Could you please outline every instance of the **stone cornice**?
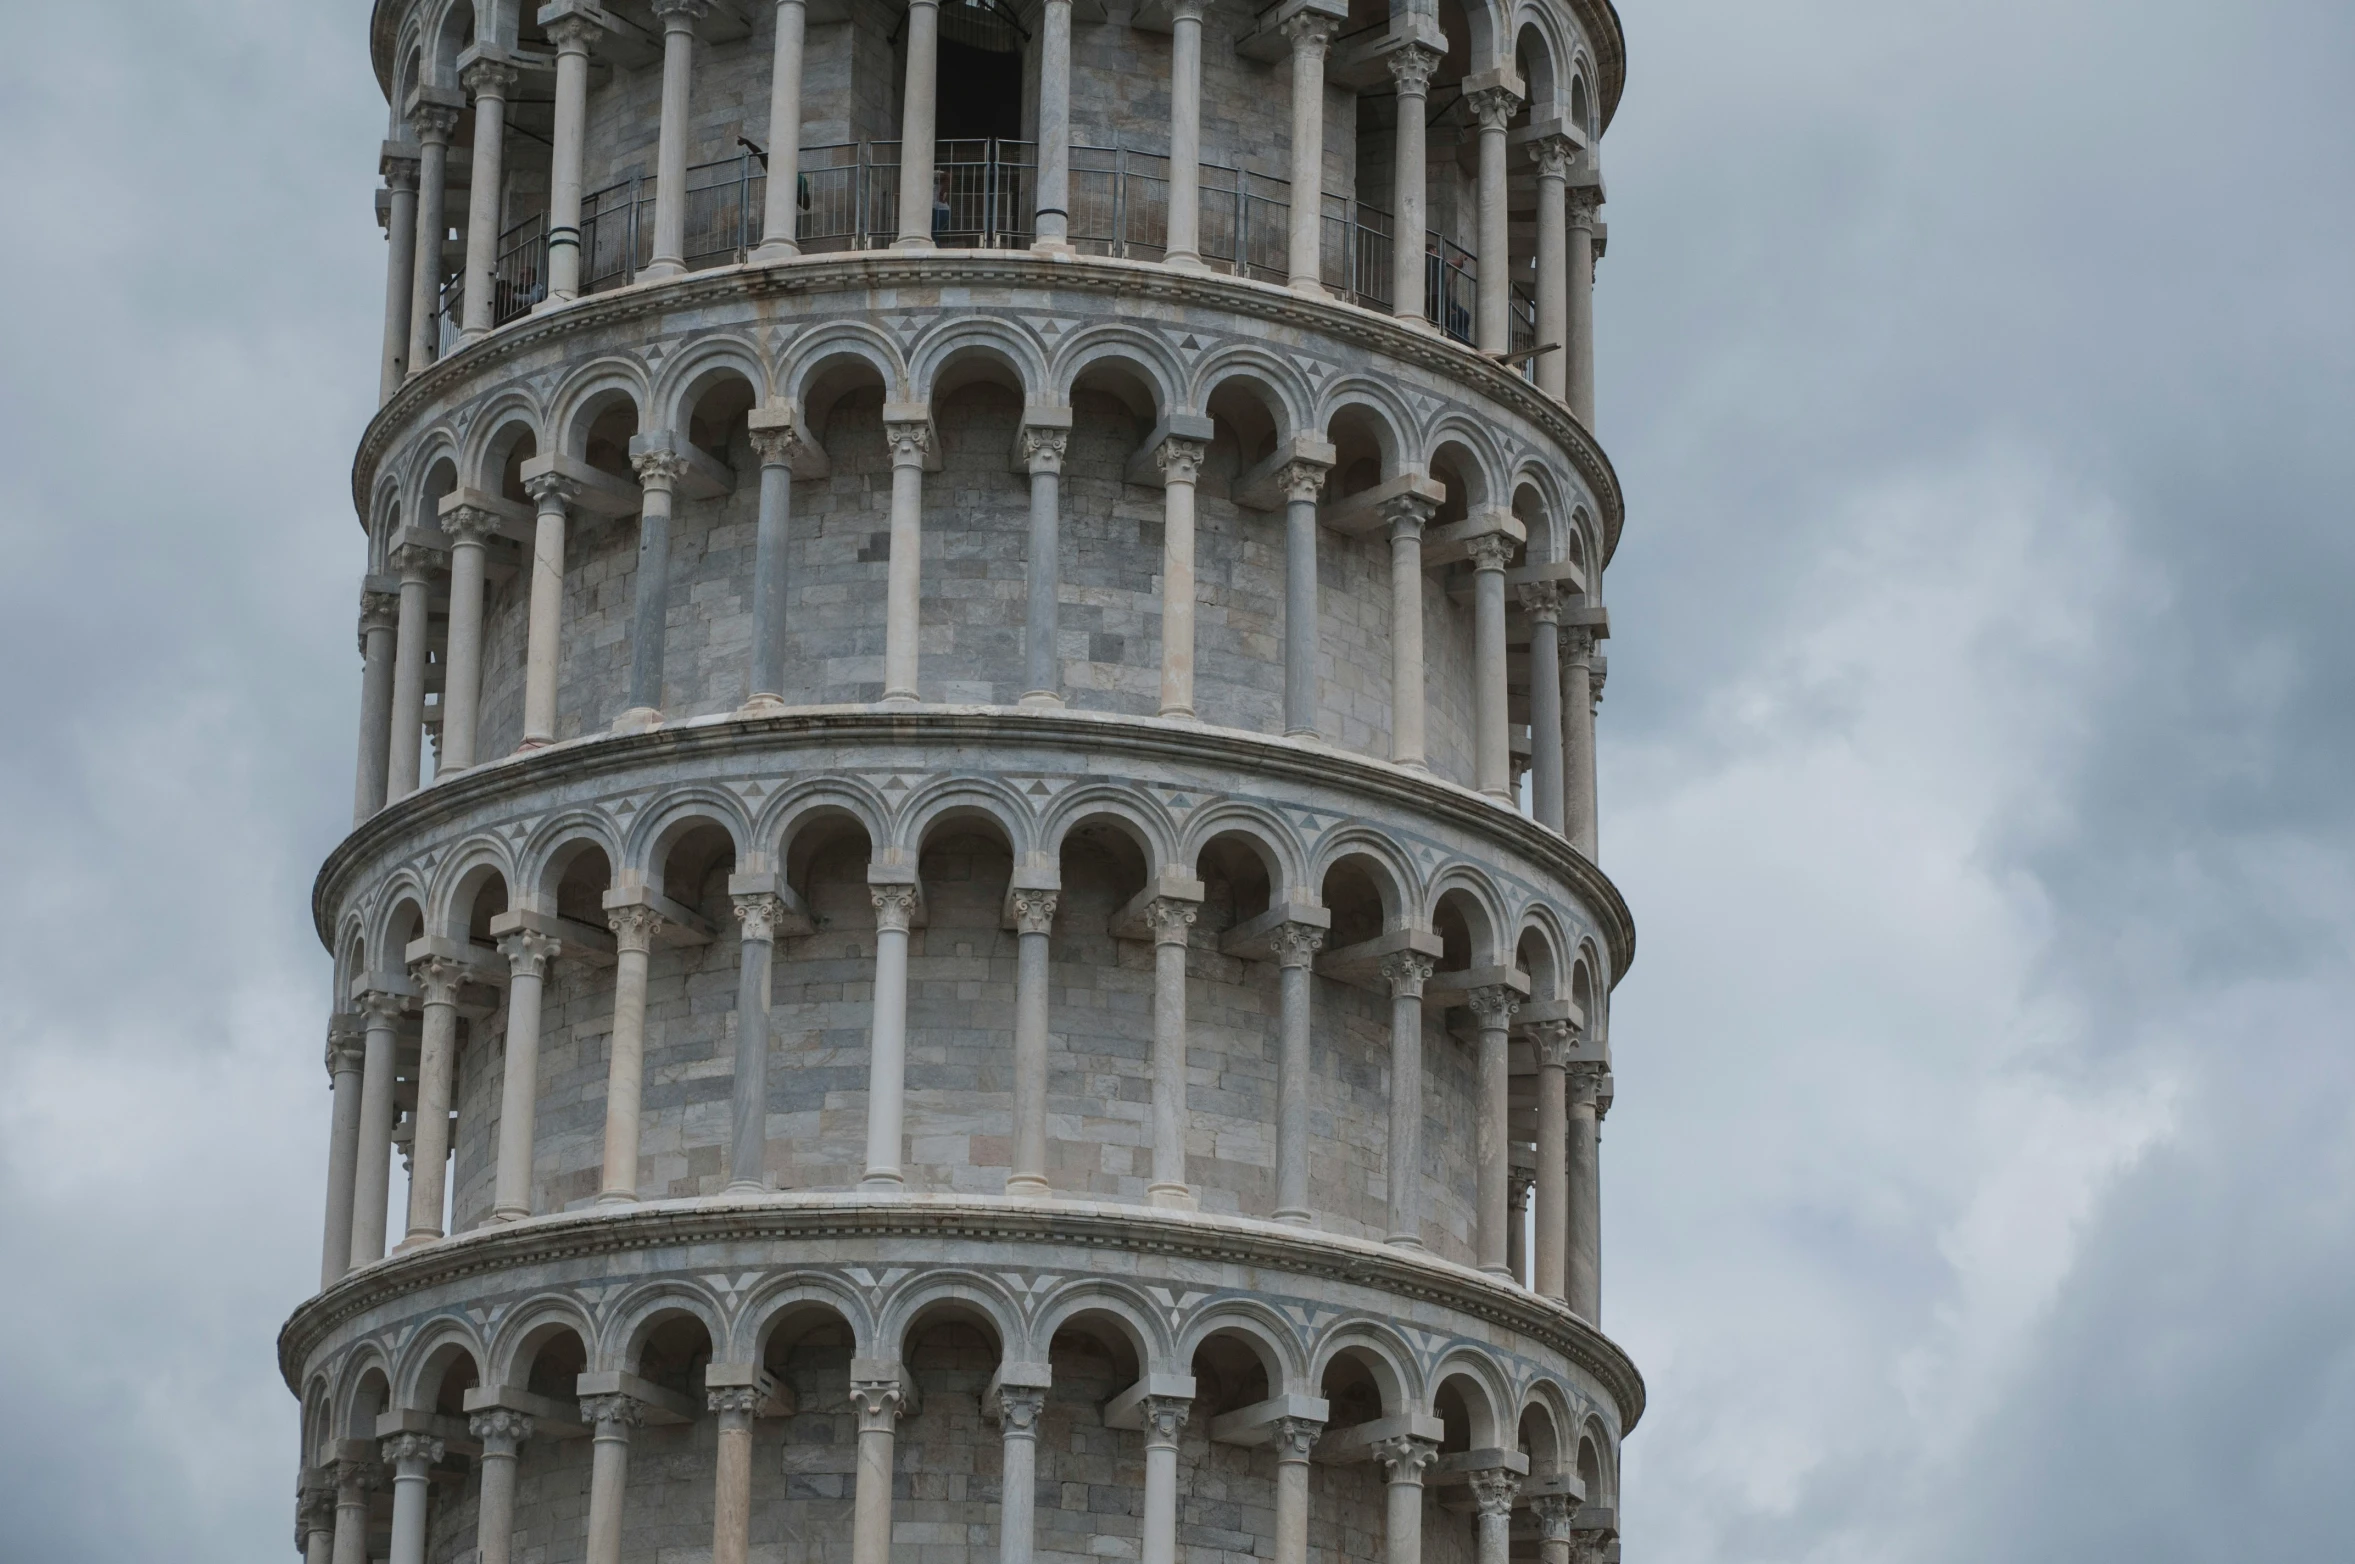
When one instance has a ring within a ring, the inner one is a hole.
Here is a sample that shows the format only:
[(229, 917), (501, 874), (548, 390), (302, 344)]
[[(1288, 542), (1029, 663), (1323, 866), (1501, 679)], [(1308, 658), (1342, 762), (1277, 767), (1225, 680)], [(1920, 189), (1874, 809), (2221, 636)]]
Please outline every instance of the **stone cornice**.
[(314, 923), (324, 946), (333, 951), (333, 919), (344, 880), (372, 857), (405, 836), (459, 818), (491, 801), (539, 792), (561, 782), (636, 770), (660, 771), (682, 761), (710, 756), (887, 744), (966, 746), (995, 744), (1054, 747), (1097, 758), (1124, 756), (1230, 769), (1236, 775), (1345, 787), (1487, 838), (1574, 886), (1602, 926), (1610, 946), (1613, 987), (1631, 967), (1636, 939), (1631, 913), (1615, 885), (1565, 838), (1474, 790), (1392, 764), (1325, 745), (1185, 722), (1102, 713), (1011, 707), (942, 706), (907, 708), (830, 706), (791, 708), (763, 717), (712, 716), (627, 734), (601, 733), (484, 763), (388, 806), (354, 829), (326, 858), (313, 884)]
[(355, 511), (365, 522), (379, 464), (399, 436), (434, 402), (494, 366), (568, 335), (700, 308), (735, 297), (754, 303), (849, 291), (991, 286), (1086, 292), (1209, 309), (1310, 331), (1453, 379), (1465, 389), (1508, 408), (1554, 439), (1591, 490), (1602, 514), (1604, 563), (1614, 554), (1624, 523), (1624, 502), (1615, 471), (1599, 444), (1564, 407), (1512, 372), (1459, 344), (1356, 306), (1303, 296), (1269, 283), (1177, 270), (1157, 264), (1089, 256), (1056, 260), (1019, 251), (864, 251), (799, 257), (767, 265), (744, 263), (592, 295), (544, 315), (525, 316), (413, 376), (373, 418), (362, 437), (351, 474)]
[(306, 1360), (332, 1331), (370, 1309), (426, 1289), (525, 1266), (687, 1245), (752, 1241), (782, 1244), (844, 1238), (1047, 1243), (1331, 1278), (1443, 1307), (1527, 1337), (1558, 1353), (1602, 1384), (1619, 1407), (1621, 1435), (1633, 1431), (1645, 1407), (1646, 1389), (1639, 1371), (1623, 1351), (1564, 1305), (1428, 1254), (1284, 1224), (1111, 1203), (974, 1197), (796, 1193), (747, 1199), (720, 1197), (647, 1203), (622, 1210), (556, 1214), (467, 1232), (366, 1266), (301, 1304), (282, 1328), (277, 1342), (282, 1375), (299, 1396)]

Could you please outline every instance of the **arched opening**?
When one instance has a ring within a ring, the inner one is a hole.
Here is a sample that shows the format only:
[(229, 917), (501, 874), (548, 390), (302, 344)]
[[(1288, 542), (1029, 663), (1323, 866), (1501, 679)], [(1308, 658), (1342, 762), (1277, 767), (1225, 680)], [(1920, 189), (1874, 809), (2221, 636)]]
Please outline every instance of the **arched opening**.
[(672, 826), (658, 845), (656, 882), (664, 896), (696, 912), (717, 926), (733, 921), (727, 881), (737, 864), (733, 839), (725, 826), (708, 819), (691, 819)]

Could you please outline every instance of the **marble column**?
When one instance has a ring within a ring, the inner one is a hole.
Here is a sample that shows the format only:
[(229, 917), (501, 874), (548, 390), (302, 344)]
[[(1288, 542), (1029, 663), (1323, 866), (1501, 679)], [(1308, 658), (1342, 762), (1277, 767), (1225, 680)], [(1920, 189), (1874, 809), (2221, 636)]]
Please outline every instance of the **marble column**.
[[(924, 467), (933, 439), (928, 419), (886, 420), (885, 433), (893, 463), (886, 593), (886, 633), (883, 701), (918, 701), (923, 485)], [(925, 3), (915, 8), (931, 15), (937, 7)]]
[(500, 1113), (497, 1138), (492, 1221), (520, 1221), (531, 1214), (532, 1180), (536, 1134), (537, 1070), (544, 984), (550, 966), (561, 954), (561, 942), (529, 930), (505, 935), (498, 948), (510, 963)]
[(1470, 1473), (1470, 1485), (1477, 1514), (1476, 1564), (1510, 1564), (1510, 1519), (1520, 1485), (1519, 1475), (1501, 1468), (1491, 1468)]
[(356, 1016), (338, 1016), (331, 1021), (325, 1058), (332, 1090), (331, 1131), (328, 1159), (321, 1278), (322, 1291), (340, 1278), (350, 1269), (353, 1217), (353, 1201), (359, 1150), (365, 1055), (365, 1032)]
[(707, 1405), (717, 1422), (714, 1474), (714, 1536), (711, 1564), (747, 1564), (750, 1548), (754, 1420), (765, 1395), (757, 1388), (740, 1386), (707, 1390)]
[(1002, 1435), (1001, 1513), (998, 1564), (1031, 1564), (1035, 1551), (1035, 1522), (1037, 1427), (1047, 1394), (1045, 1387), (1001, 1385), (998, 1390), (998, 1411)]
[(806, 22), (806, 0), (776, 0), (762, 243), (751, 253), (755, 262), (770, 263), (798, 256), (799, 171)]
[(1569, 1307), (1590, 1324), (1600, 1327), (1599, 1292), (1600, 1201), (1599, 1192), (1599, 1126), (1598, 1095), (1604, 1068), (1596, 1064), (1582, 1064), (1567, 1071), (1567, 1186), (1566, 1288)]
[(478, 57), (463, 68), (460, 82), (474, 97), (475, 123), (462, 294), (461, 347), (481, 339), (494, 328), (496, 313), (495, 291), (502, 222), (506, 102), (519, 73), (502, 59)]
[(1018, 956), (1013, 1053), (1013, 1163), (1005, 1187), (1008, 1195), (1041, 1198), (1048, 1196), (1046, 1117), (1049, 1029), (1050, 935), (1060, 896), (1052, 890), (1018, 890), (1012, 893), (1018, 939)]
[(382, 1461), (393, 1470), (393, 1502), (388, 1564), (424, 1564), (430, 1487), (430, 1468), (444, 1457), (444, 1443), (438, 1438), (405, 1432), (382, 1440)]
[(1318, 664), (1320, 644), (1317, 501), (1330, 468), (1326, 464), (1302, 460), (1289, 463), (1276, 476), (1286, 501), (1285, 665), (1285, 731), (1288, 736), (1315, 737), (1318, 732)]
[(1529, 657), (1531, 733), (1531, 818), (1559, 834), (1563, 829), (1564, 791), (1559, 630), (1561, 591), (1551, 583), (1531, 583), (1520, 587), (1521, 602), (1532, 626)]
[(851, 1564), (891, 1564), (892, 1496), (896, 1424), (905, 1397), (898, 1379), (852, 1380), (849, 1396), (858, 1416)]
[(302, 1539), (302, 1552), (305, 1564), (333, 1564), (337, 1509), (335, 1487), (305, 1485), (298, 1494), (298, 1532)]
[(462, 97), (457, 103), (419, 102), (412, 105), (409, 120), (422, 148), (409, 325), (408, 373), (413, 376), (431, 365), (438, 356), (443, 249), (448, 229), (446, 213), (447, 163), (450, 141), (461, 116)]
[(1596, 855), (1596, 806), (1594, 780), (1593, 725), (1594, 703), (1592, 669), (1594, 642), (1591, 631), (1572, 625), (1560, 631), (1562, 721), (1564, 733), (1565, 832), (1578, 850), (1592, 861)]
[(901, 1167), (907, 1034), (907, 991), (910, 930), (919, 892), (914, 884), (875, 884), (870, 887), (877, 918), (876, 963), (871, 1007), (870, 1066), (866, 1162), (861, 1188), (886, 1192), (900, 1190), (905, 1182)]
[(1486, 88), (1467, 93), (1464, 102), (1478, 127), (1476, 347), (1484, 354), (1499, 355), (1509, 350), (1510, 271), (1506, 165), (1506, 126), (1519, 105), (1520, 98), (1505, 88)]
[(1528, 1503), (1537, 1526), (1539, 1564), (1571, 1564), (1572, 1518), (1577, 1506), (1567, 1494), (1535, 1494)]
[(1072, 0), (1044, 0), (1041, 19), (1035, 186), (1034, 250), (1048, 253), (1071, 253), (1068, 237)]
[(1430, 957), (1402, 952), (1385, 958), (1380, 967), (1392, 997), (1387, 1174), (1389, 1225), (1386, 1242), (1400, 1247), (1422, 1249), (1421, 1226), (1423, 1039), (1422, 989), (1435, 968)]
[(386, 1245), (390, 1173), (391, 1139), (395, 1113), (396, 1027), (404, 1005), (400, 995), (375, 989), (360, 997), (365, 1037), (358, 1146), (353, 1191), (351, 1265), (355, 1268), (383, 1259)]
[[(793, 463), (806, 447), (800, 433), (787, 416), (772, 410), (754, 409), (749, 440), (761, 466), (755, 542), (751, 660), (745, 709), (749, 714), (782, 710), (788, 623)], [(802, 11), (800, 0), (789, 0), (780, 10)]]
[(650, 9), (663, 27), (663, 72), (657, 140), (657, 182), (652, 255), (640, 277), (656, 279), (680, 275), (686, 271), (684, 251), (686, 182), (689, 157), (691, 103), (697, 22), (711, 10), (711, 0), (650, 0)]
[(1290, 44), (1292, 126), (1291, 139), (1288, 285), (1296, 291), (1322, 297), (1325, 291), (1321, 281), (1321, 245), (1324, 160), (1325, 58), (1336, 29), (1336, 19), (1321, 12), (1302, 10), (1286, 20), (1282, 29)]
[(1533, 1178), (1514, 1168), (1508, 1175), (1507, 1270), (1516, 1285), (1531, 1286), (1527, 1240), (1528, 1219)]
[(441, 745), (436, 779), (467, 769), (475, 763), (478, 736), (481, 659), (483, 646), (486, 543), (496, 530), (497, 518), (486, 510), (465, 505), (442, 516), (443, 529), (450, 539), (450, 594)]
[(1566, 355), (1567, 396), (1572, 416), (1590, 432), (1595, 422), (1592, 289), (1595, 269), (1595, 244), (1602, 194), (1599, 186), (1585, 186), (1570, 191), (1567, 198)]
[(407, 1228), (402, 1249), (442, 1238), (451, 1140), (450, 1115), (454, 1091), (458, 989), (465, 972), (457, 962), (436, 957), (412, 963), (410, 973), (422, 996), (422, 1022)]
[(569, 506), (581, 496), (577, 481), (546, 473), (527, 480), (525, 486), (536, 503), (537, 513), (528, 603), (522, 749), (542, 747), (555, 741), (557, 683), (560, 663), (563, 586)]
[(421, 775), (425, 692), (430, 637), (429, 592), (436, 552), (413, 543), (396, 549), (392, 562), (400, 577), (400, 587), (392, 707), (388, 746), (388, 802), (396, 802), (419, 790)]
[(482, 1446), (480, 1455), (475, 1564), (512, 1564), (514, 1550), (519, 1446), (534, 1434), (532, 1418), (514, 1410), (495, 1408), (471, 1414), (468, 1433)]
[(1154, 939), (1155, 969), (1153, 1024), (1153, 1138), (1148, 1199), (1154, 1206), (1191, 1210), (1196, 1200), (1186, 1181), (1187, 1077), (1187, 958), (1189, 931), (1198, 913), (1198, 903), (1162, 896), (1148, 903), (1144, 916)]
[(395, 639), (399, 600), (397, 594), (362, 590), (358, 632), (359, 648), (363, 660), (354, 826), (367, 820), (387, 803), (390, 727), (395, 668)]
[(1427, 98), (1430, 79), (1442, 56), (1421, 44), (1407, 44), (1385, 56), (1396, 90), (1397, 113), (1393, 201), (1393, 314), (1416, 324), (1426, 324), (1426, 287)]
[(336, 1462), (335, 1529), (332, 1556), (333, 1564), (369, 1564), (370, 1492), (376, 1481), (376, 1471), (369, 1462), (355, 1459), (340, 1459)]
[[(634, 449), (630, 461), (641, 482), (642, 494), (634, 591), (630, 687), (627, 708), (614, 720), (615, 731), (635, 731), (660, 724), (665, 662), (665, 647), (670, 589), (670, 530), (676, 485), (688, 467), (685, 457), (671, 448)], [(676, 436), (658, 435), (655, 440), (670, 440)]]
[(1504, 573), (1516, 548), (1512, 539), (1500, 533), (1488, 533), (1470, 541), (1470, 561), (1474, 568), (1474, 648), (1476, 785), (1481, 792), (1510, 806), (1514, 801), (1510, 770)]
[(1311, 1485), (1311, 1454), (1325, 1424), (1308, 1418), (1279, 1418), (1269, 1429), (1277, 1461), (1274, 1564), (1308, 1564)]
[(938, 74), (938, 0), (910, 0), (906, 14), (906, 73), (903, 93), (896, 249), (933, 249), (932, 225), (936, 178), (936, 121)]
[(551, 308), (578, 297), (582, 280), (581, 230), (586, 142), (589, 48), (603, 27), (595, 17), (566, 4), (561, 15), (549, 19), (544, 30), (556, 53), (548, 227), (549, 287), (540, 309)]
[(1202, 20), (1207, 0), (1171, 0), (1171, 123), (1167, 193), (1166, 264), (1194, 270), (1205, 269), (1199, 252), (1200, 202)]
[[(1069, 429), (1029, 424), (1022, 432), (1022, 447), (1030, 484), (1030, 523), (1028, 544), (1025, 643), (1027, 688), (1019, 699), (1022, 705), (1059, 707), (1065, 704), (1060, 691), (1059, 628), (1060, 549), (1060, 477), (1068, 443)], [(1068, 14), (1069, 0), (1056, 0)]]
[(1383, 1564), (1420, 1564), (1424, 1494), (1423, 1473), (1437, 1456), (1437, 1443), (1408, 1435), (1387, 1439), (1375, 1446), (1375, 1456), (1384, 1468), (1386, 1497)]
[(1426, 770), (1426, 712), (1422, 543), (1424, 529), (1434, 510), (1428, 498), (1406, 494), (1383, 504), (1382, 515), (1390, 530), (1392, 602), (1392, 761), (1416, 770)]
[(652, 944), (664, 921), (651, 907), (640, 905), (609, 909), (608, 923), (617, 940), (614, 1009), (610, 1035), (601, 1188), (595, 1202), (599, 1206), (629, 1205), (638, 1201), (639, 1151), (647, 994)]
[(643, 1423), (644, 1405), (628, 1395), (610, 1394), (582, 1398), (579, 1404), (582, 1417), (593, 1429), (590, 1484), (586, 1529), (585, 1564), (621, 1564), (623, 1511), (628, 1477), (630, 1430)]
[(1139, 1405), (1144, 1431), (1145, 1478), (1140, 1555), (1141, 1564), (1177, 1564), (1177, 1511), (1180, 1437), (1190, 1415), (1191, 1400), (1183, 1397), (1147, 1395)]
[(1309, 1205), (1309, 1131), (1312, 1060), (1312, 963), (1325, 942), (1324, 930), (1297, 923), (1284, 925), (1273, 936), (1274, 951), (1280, 966), (1280, 1035), (1275, 1220), (1306, 1225), (1313, 1218)]
[(1565, 401), (1568, 375), (1568, 282), (1565, 196), (1566, 180), (1578, 154), (1575, 146), (1566, 136), (1547, 136), (1531, 147), (1536, 163), (1536, 346), (1553, 345), (1555, 350), (1536, 356), (1535, 381), (1542, 393)]
[(1193, 721), (1196, 638), (1195, 486), (1207, 448), (1207, 441), (1166, 437), (1156, 454), (1165, 489), (1165, 540), (1162, 579), (1162, 655), (1159, 716)]
[(1567, 1231), (1567, 1163), (1568, 1147), (1566, 1069), (1576, 1034), (1568, 1022), (1543, 1022), (1535, 1030), (1537, 1121), (1535, 1148), (1535, 1291), (1557, 1300), (1566, 1298), (1564, 1244)]
[(413, 143), (386, 143), (379, 164), (389, 195), (387, 214), (387, 276), (380, 378), (380, 404), (389, 401), (405, 380), (409, 363), (410, 313), (413, 300), (420, 162)]
[(1509, 1275), (1507, 1224), (1509, 1220), (1509, 1028), (1520, 999), (1511, 989), (1497, 986), (1472, 990), (1467, 1000), (1478, 1026), (1477, 1063), (1478, 1078), (1475, 1129), (1475, 1156), (1477, 1171), (1477, 1264), (1482, 1271), (1501, 1276)]
[(770, 1187), (766, 1164), (767, 1090), (770, 1037), (771, 983), (775, 940), (784, 902), (773, 893), (735, 894), (732, 904), (741, 929), (739, 982), (736, 1008), (737, 1030), (731, 1097), (731, 1131), (728, 1194), (764, 1194)]

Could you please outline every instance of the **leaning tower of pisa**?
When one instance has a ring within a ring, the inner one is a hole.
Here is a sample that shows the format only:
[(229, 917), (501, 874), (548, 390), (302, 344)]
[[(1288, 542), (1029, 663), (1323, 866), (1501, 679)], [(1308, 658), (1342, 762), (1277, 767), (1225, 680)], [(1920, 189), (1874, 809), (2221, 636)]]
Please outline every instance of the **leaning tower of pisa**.
[(381, 398), (352, 471), (365, 548), (355, 826), (318, 873), (313, 913), (334, 964), (322, 1281), (282, 1329), (279, 1366), (302, 1407), (297, 1544), (311, 1564), (1072, 1563), (1472, 1564), (1616, 1559), (1619, 1457), (1644, 1385), (1601, 1327), (1597, 1129), (1612, 1096), (1607, 998), (1633, 955), (1628, 910), (1597, 866), (1592, 730), (1621, 497), (1593, 430), (1590, 288), (1601, 243), (1598, 143), (1624, 77), (1609, 0), (376, 0), (370, 46), (391, 109), (377, 210), (389, 238)]

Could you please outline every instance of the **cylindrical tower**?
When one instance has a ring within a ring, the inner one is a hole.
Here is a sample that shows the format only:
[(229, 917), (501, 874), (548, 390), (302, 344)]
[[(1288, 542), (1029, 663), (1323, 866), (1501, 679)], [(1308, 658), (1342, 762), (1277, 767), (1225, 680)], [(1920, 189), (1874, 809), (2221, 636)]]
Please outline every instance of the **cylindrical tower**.
[(377, 0), (371, 42), (386, 92), (384, 400), (353, 469), (366, 544), (356, 825), (319, 873), (313, 911), (335, 963), (322, 1287), (283, 1328), (280, 1367), (302, 1404), (300, 1543), (313, 1563), (1072, 1559), (1489, 1564), (1616, 1557), (1618, 1449), (1642, 1410), (1642, 1380), (1600, 1328), (1597, 1128), (1611, 1097), (1608, 996), (1633, 955), (1628, 911), (1596, 864), (1593, 720), (1621, 495), (1590, 429), (1599, 137), (1620, 92), (1622, 41), (1610, 4), (1199, 0)]

